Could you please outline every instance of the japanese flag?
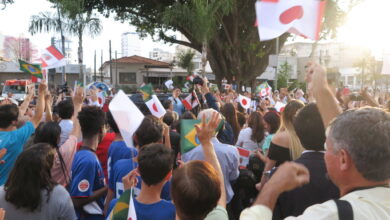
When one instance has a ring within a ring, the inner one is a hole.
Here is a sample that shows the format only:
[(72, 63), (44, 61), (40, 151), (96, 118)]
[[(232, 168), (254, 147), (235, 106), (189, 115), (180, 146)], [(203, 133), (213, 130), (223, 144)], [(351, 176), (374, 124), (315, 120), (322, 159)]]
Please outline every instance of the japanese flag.
[(160, 118), (164, 116), (166, 112), (166, 110), (164, 108), (156, 95), (152, 95), (150, 100), (146, 101), (145, 103), (152, 114), (158, 118)]
[(42, 51), (42, 58), (43, 66), (45, 66), (49, 69), (64, 66), (66, 65), (66, 60), (64, 56), (56, 47), (52, 46), (49, 47)]
[(270, 40), (278, 37), (287, 32), (293, 33), (301, 36), (315, 40), (319, 40), (319, 33), (321, 29), (321, 23), (325, 6), (325, 1), (317, 0), (263, 0), (256, 2), (256, 12), (258, 24), (258, 29), (260, 37), (260, 41)]
[(239, 102), (244, 109), (246, 109), (250, 108), (251, 103), (251, 99), (242, 95), (239, 95), (238, 100), (239, 98)]

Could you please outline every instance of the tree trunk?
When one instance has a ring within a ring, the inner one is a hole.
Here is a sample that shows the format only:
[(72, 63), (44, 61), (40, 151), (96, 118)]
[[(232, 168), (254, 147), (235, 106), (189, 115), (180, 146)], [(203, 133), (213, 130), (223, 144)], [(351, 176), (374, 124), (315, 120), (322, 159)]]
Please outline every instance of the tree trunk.
[(201, 71), (202, 77), (204, 77), (206, 72), (205, 73), (205, 69), (207, 64), (207, 42), (204, 40), (202, 44), (202, 56), (201, 60), (202, 62), (202, 66)]
[(79, 77), (80, 83), (82, 80), (84, 87), (86, 84), (86, 78), (84, 73), (83, 72), (83, 53), (82, 42), (83, 44), (82, 30), (79, 30), (78, 36), (79, 40), (78, 49), (78, 55), (79, 73)]

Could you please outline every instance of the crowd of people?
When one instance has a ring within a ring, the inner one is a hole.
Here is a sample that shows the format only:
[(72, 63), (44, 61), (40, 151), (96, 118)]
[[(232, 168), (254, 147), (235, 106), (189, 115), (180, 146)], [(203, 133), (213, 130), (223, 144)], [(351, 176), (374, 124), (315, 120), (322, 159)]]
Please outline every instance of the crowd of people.
[[(376, 220), (390, 219), (390, 122), (389, 103), (365, 90), (361, 91), (362, 100), (357, 101), (342, 92), (334, 90), (328, 82), (324, 68), (314, 62), (307, 65), (307, 89), (305, 94), (301, 89), (291, 90), (281, 89), (265, 97), (255, 97), (248, 93), (241, 94), (252, 99), (251, 108), (243, 108), (238, 100), (238, 93), (231, 89), (222, 93), (210, 89), (207, 79), (194, 87), (198, 96), (198, 106), (190, 110), (183, 105), (179, 88), (172, 89), (172, 97), (162, 102), (167, 113), (161, 118), (155, 118), (144, 105), (139, 107), (145, 117), (133, 136), (135, 147), (128, 147), (112, 112), (98, 103), (97, 92), (78, 87), (68, 99), (62, 95), (54, 99), (49, 92), (45, 83), (40, 83), (33, 107), (34, 88), (30, 88), (28, 96), (20, 105), (4, 100), (0, 104), (0, 219), (114, 219), (163, 220), (195, 220), (316, 219), (369, 219)], [(194, 124), (197, 146), (187, 152), (182, 151), (181, 141), (183, 134), (181, 127), (183, 120), (196, 120), (200, 123)], [(248, 161), (244, 163), (240, 148), (249, 152)], [(276, 107), (277, 103), (283, 103), (283, 108)]]

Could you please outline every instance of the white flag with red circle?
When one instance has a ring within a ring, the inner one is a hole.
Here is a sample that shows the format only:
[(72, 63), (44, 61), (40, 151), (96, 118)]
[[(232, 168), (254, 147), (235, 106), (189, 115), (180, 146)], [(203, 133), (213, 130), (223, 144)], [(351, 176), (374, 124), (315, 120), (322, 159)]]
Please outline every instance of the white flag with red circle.
[(260, 35), (260, 41), (270, 40), (281, 36), (283, 33), (288, 32), (307, 38), (318, 40), (325, 6), (325, 1), (321, 0), (262, 0), (256, 2), (256, 11), (259, 35)]
[(156, 95), (152, 95), (150, 100), (146, 101), (145, 103), (152, 114), (158, 118), (160, 118), (164, 116), (166, 112), (165, 108), (164, 108)]
[(251, 99), (242, 95), (239, 95), (238, 100), (239, 98), (239, 102), (244, 109), (246, 109), (250, 108), (251, 104)]
[(197, 96), (195, 92), (193, 91), (192, 93), (187, 96), (183, 101), (182, 99), (182, 103), (187, 110), (191, 110), (197, 106), (198, 104), (199, 106), (199, 101)]

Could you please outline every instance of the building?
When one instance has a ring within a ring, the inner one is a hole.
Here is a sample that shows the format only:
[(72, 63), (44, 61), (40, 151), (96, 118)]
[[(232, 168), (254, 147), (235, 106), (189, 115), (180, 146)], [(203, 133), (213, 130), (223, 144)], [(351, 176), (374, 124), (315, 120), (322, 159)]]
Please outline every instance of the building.
[(181, 79), (185, 78), (187, 74), (185, 70), (175, 67), (170, 63), (164, 62), (143, 57), (135, 55), (128, 57), (124, 57), (111, 61), (106, 61), (101, 68), (103, 73), (103, 77), (106, 82), (110, 80), (110, 67), (112, 70), (112, 85), (116, 87), (125, 87), (138, 88), (141, 84), (146, 83), (152, 83), (155, 88), (164, 88), (164, 82), (174, 77), (181, 77)]
[(171, 53), (158, 48), (154, 48), (150, 53), (149, 51), (149, 58), (155, 60), (166, 62), (170, 63), (171, 62), (175, 59), (174, 55)]
[[(0, 62), (0, 82), (5, 82), (6, 80), (15, 79), (31, 79), (31, 75), (28, 73), (20, 71), (19, 67), (20, 68), (18, 63), (12, 62)], [(68, 86), (73, 86), (75, 81), (79, 79), (79, 65), (75, 64), (69, 64), (65, 66), (65, 69), (66, 77), (68, 84)], [(62, 85), (62, 81), (61, 76), (62, 76), (62, 72), (61, 68), (57, 68), (55, 72), (51, 73), (49, 73), (49, 86), (55, 86)], [(85, 65), (84, 67), (84, 72), (85, 70)]]
[(19, 58), (28, 62), (32, 62), (36, 60), (37, 58), (37, 50), (35, 50), (29, 38), (20, 37), (6, 36), (2, 36), (0, 39), (2, 46), (1, 45), (2, 50), (1, 57), (2, 57), (6, 60), (12, 60), (16, 62)]
[[(256, 79), (263, 80), (275, 80), (276, 65), (278, 70), (283, 63), (287, 62), (291, 68), (290, 79), (303, 82), (306, 74), (305, 67), (310, 60), (313, 60), (325, 66), (328, 70), (328, 79), (334, 82), (336, 86), (344, 85), (352, 89), (357, 89), (361, 87), (361, 82), (360, 78), (361, 72), (357, 65), (361, 60), (371, 56), (370, 51), (364, 48), (349, 45), (344, 43), (336, 42), (329, 42), (319, 43), (315, 46), (311, 43), (302, 42), (286, 43), (281, 50), (278, 57), (272, 56), (270, 58), (270, 64), (264, 72)], [(311, 55), (313, 48), (315, 48), (315, 54)]]
[[(65, 38), (65, 53), (62, 52), (62, 44), (62, 40), (60, 39), (55, 39), (55, 47), (60, 51), (61, 51), (65, 57), (67, 61), (67, 65), (68, 64), (72, 63), (72, 58), (73, 60), (72, 53), (72, 41), (67, 38)], [(77, 59), (76, 62), (77, 64)]]
[(136, 55), (141, 56), (141, 42), (139, 36), (139, 34), (135, 32), (126, 32), (122, 34), (121, 39), (121, 54), (124, 58), (125, 57)]

